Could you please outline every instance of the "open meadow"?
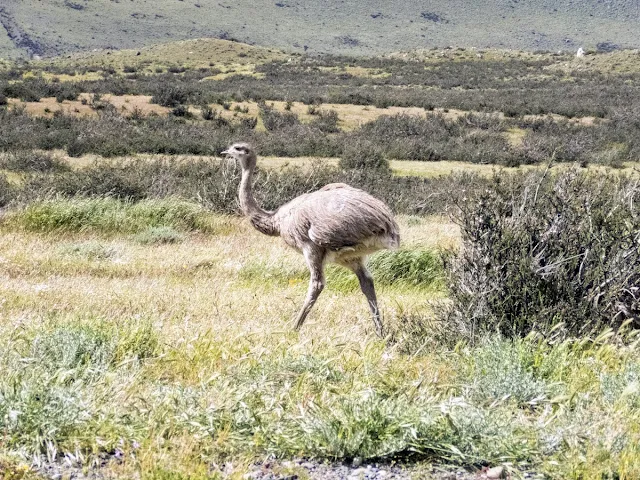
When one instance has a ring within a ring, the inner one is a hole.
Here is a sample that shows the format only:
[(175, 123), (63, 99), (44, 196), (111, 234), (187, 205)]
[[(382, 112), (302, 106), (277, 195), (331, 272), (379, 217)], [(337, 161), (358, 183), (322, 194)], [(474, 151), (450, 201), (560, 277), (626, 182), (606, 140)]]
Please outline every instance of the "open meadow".
[[(410, 58), (284, 57), (278, 52), (216, 40), (202, 44), (197, 57), (180, 65), (171, 46), (136, 53), (96, 54), (3, 66), (0, 75), (0, 477), (8, 480), (137, 478), (144, 480), (266, 479), (478, 479), (483, 478), (640, 479), (640, 197), (640, 71), (636, 52), (591, 55), (582, 63), (562, 55), (458, 51), (416, 53)], [(390, 205), (400, 226), (401, 248), (376, 253), (369, 258), (385, 327), (380, 338), (354, 274), (338, 266), (327, 267), (327, 286), (300, 332), (291, 330), (310, 278), (303, 257), (278, 239), (257, 233), (238, 209), (239, 166), (218, 156), (220, 151), (236, 140), (252, 141), (260, 151), (254, 189), (259, 203), (271, 211), (300, 194), (340, 181), (370, 192)]]

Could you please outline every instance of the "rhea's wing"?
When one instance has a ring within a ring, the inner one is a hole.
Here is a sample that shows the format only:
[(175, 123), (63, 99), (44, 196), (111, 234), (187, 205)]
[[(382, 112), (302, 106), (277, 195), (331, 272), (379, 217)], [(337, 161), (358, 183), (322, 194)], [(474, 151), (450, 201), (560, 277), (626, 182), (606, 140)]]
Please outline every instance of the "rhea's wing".
[(397, 242), (398, 228), (388, 207), (381, 201), (362, 191), (343, 184), (332, 184), (296, 200), (284, 207), (281, 225), (281, 232), (287, 244), (291, 240), (298, 246), (307, 239), (318, 245), (332, 250), (355, 246), (369, 238), (386, 236)]

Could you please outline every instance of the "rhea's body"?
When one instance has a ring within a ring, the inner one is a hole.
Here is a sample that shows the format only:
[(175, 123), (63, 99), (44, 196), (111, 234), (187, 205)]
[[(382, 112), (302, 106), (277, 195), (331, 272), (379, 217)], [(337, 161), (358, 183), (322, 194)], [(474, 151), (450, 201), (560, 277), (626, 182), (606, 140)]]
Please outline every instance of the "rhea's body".
[(340, 262), (344, 260), (371, 254), (378, 250), (398, 248), (399, 242), (398, 228), (391, 213), (384, 203), (363, 191), (344, 184), (337, 183), (328, 185), (317, 191), (299, 196), (275, 211), (266, 229), (258, 222), (252, 222), (257, 229), (269, 235), (279, 235), (286, 244), (302, 252), (305, 246), (312, 243), (328, 251), (326, 261)]

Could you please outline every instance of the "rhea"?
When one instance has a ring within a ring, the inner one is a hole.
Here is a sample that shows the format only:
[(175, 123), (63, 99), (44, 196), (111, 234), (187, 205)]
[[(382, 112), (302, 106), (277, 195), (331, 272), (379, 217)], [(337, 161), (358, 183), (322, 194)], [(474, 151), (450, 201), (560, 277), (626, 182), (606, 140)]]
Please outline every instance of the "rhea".
[(334, 262), (353, 271), (368, 302), (377, 334), (382, 335), (383, 327), (378, 307), (373, 278), (365, 265), (366, 257), (377, 250), (398, 248), (399, 242), (399, 229), (391, 211), (383, 202), (363, 191), (342, 183), (329, 184), (314, 192), (301, 195), (272, 212), (263, 210), (257, 203), (252, 192), (252, 181), (257, 159), (254, 149), (248, 143), (236, 143), (221, 153), (238, 161), (243, 171), (239, 188), (239, 201), (242, 212), (248, 216), (253, 227), (262, 233), (271, 236), (280, 236), (286, 244), (300, 251), (304, 256), (310, 272), (310, 280), (307, 295), (295, 323), (295, 330), (299, 330), (325, 286), (324, 265), (329, 262)]

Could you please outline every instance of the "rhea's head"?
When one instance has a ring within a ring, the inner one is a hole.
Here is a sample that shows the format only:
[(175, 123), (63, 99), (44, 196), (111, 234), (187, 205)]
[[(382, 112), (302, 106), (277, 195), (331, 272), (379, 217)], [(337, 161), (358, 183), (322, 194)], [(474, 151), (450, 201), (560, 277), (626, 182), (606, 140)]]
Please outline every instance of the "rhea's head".
[(252, 170), (256, 165), (256, 154), (250, 144), (246, 143), (235, 143), (226, 150), (220, 153), (223, 155), (227, 155), (227, 158), (233, 158), (239, 162), (243, 170)]

